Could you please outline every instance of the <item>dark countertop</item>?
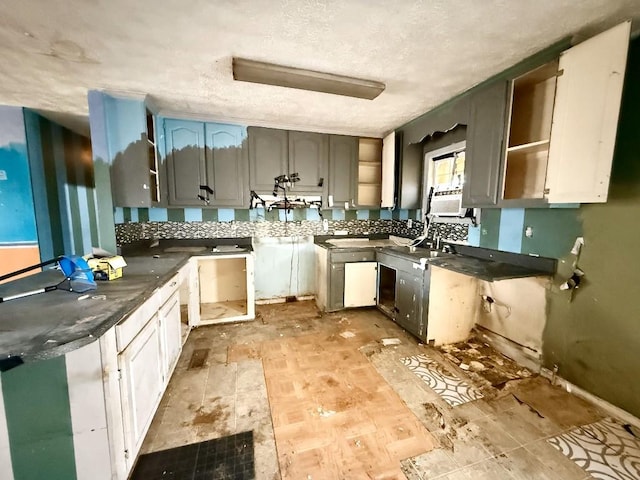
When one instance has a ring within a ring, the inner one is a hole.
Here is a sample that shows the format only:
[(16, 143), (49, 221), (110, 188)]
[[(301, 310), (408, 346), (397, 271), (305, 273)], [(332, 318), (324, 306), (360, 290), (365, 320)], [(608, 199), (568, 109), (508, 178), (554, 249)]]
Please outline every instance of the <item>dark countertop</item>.
[[(86, 300), (77, 301), (81, 294), (60, 290), (38, 294), (0, 304), (0, 359), (5, 359), (9, 356), (19, 356), (26, 362), (46, 359), (65, 354), (94, 341), (152, 296), (155, 290), (168, 281), (191, 256), (184, 253), (174, 253), (155, 258), (151, 255), (125, 257), (127, 264), (120, 279), (97, 282), (97, 289), (85, 293), (91, 295)], [(60, 271), (49, 270), (0, 286), (0, 296), (15, 294), (59, 283), (64, 277)], [(92, 299), (103, 294), (105, 299)]]
[[(428, 265), (440, 267), (488, 281), (496, 281), (517, 278), (544, 275), (554, 275), (557, 260), (548, 258), (532, 256), (463, 245), (446, 243), (453, 253), (446, 253), (426, 248), (416, 248), (412, 252), (407, 246), (376, 246), (376, 242), (372, 242), (370, 247), (378, 251), (416, 262), (423, 262)], [(315, 243), (327, 249), (344, 251), (361, 250), (367, 246), (332, 245), (326, 241), (336, 237), (328, 236), (316, 237)]]
[[(110, 281), (98, 281), (96, 290), (86, 292), (90, 298), (78, 301), (79, 293), (57, 290), (0, 303), (0, 360), (18, 356), (25, 362), (49, 359), (70, 352), (94, 341), (150, 298), (156, 290), (167, 282), (194, 255), (217, 255), (210, 250), (215, 245), (238, 245), (243, 247), (236, 253), (244, 253), (252, 251), (250, 239), (229, 239), (208, 239), (204, 241), (162, 241), (157, 247), (149, 248), (149, 241), (122, 247), (122, 253), (127, 263), (121, 278)], [(0, 285), (0, 298), (56, 284), (64, 279), (62, 273), (56, 270), (48, 270)], [(166, 249), (205, 246), (204, 250), (194, 252), (190, 250), (166, 252)], [(234, 254), (236, 250), (219, 252), (218, 255)], [(104, 299), (91, 298), (104, 295)]]

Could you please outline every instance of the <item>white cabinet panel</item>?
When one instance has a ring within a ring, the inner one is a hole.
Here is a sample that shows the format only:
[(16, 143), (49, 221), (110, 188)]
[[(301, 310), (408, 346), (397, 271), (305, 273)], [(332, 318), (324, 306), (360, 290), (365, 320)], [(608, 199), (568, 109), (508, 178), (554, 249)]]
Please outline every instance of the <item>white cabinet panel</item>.
[(355, 262), (353, 263), (345, 263), (344, 302), (344, 308), (367, 306), (376, 306), (376, 300), (377, 262)]
[(160, 331), (158, 317), (154, 316), (123, 352), (118, 357), (118, 363), (121, 375), (121, 392), (122, 408), (124, 419), (125, 441), (128, 468), (130, 468), (136, 457), (161, 397), (164, 388), (162, 365)]
[(560, 68), (563, 72), (557, 79), (556, 99), (553, 116), (546, 187), (548, 192), (547, 196), (549, 203), (594, 202), (606, 202), (625, 72), (631, 22), (625, 22), (564, 52), (560, 59)]
[(161, 307), (159, 314), (162, 333), (162, 343), (163, 373), (165, 380), (166, 384), (180, 354), (182, 345), (181, 338), (180, 298), (177, 292)]
[(382, 179), (381, 208), (393, 208), (394, 206), (395, 191), (394, 187), (395, 173), (395, 144), (396, 140), (395, 131), (393, 131), (383, 138), (382, 157)]

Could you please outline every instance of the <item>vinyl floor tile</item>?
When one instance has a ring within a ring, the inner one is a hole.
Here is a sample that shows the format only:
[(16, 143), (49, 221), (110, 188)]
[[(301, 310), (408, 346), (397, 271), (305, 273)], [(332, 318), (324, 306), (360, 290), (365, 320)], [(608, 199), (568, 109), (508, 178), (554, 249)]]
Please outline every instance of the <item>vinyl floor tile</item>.
[(596, 479), (619, 480), (632, 480), (640, 478), (640, 442), (633, 435), (626, 431), (621, 423), (613, 419), (607, 418), (595, 423), (579, 427), (563, 434), (549, 439), (548, 442), (581, 467)]
[(450, 373), (439, 363), (423, 354), (403, 358), (401, 362), (412, 371), (445, 400), (450, 406), (455, 406), (484, 397), (476, 388)]

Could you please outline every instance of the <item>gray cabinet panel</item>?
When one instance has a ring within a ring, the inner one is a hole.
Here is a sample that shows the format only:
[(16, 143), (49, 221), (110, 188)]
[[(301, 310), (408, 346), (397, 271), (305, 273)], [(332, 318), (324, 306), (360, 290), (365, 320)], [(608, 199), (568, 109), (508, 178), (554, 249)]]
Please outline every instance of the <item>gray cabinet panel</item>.
[(359, 141), (358, 137), (331, 135), (329, 138), (329, 176), (328, 193), (333, 199), (333, 206), (337, 208), (344, 208), (344, 204), (347, 202), (351, 205), (354, 203), (357, 191), (358, 161), (358, 155)]
[(474, 93), (471, 99), (469, 121), (467, 128), (467, 139), (465, 169), (465, 183), (463, 191), (463, 206), (470, 207), (495, 206), (498, 200), (498, 191), (502, 183), (502, 162), (504, 154), (503, 144), (506, 123), (505, 119), (507, 107), (509, 82), (503, 80), (499, 80)]
[(409, 332), (418, 337), (424, 337), (421, 306), (422, 300), (422, 276), (398, 270), (396, 282), (396, 307), (397, 309), (396, 322)]
[(340, 310), (344, 308), (344, 281), (345, 263), (331, 263), (330, 268), (330, 276), (328, 305), (327, 310), (332, 311)]
[(212, 206), (243, 207), (248, 206), (248, 198), (246, 174), (246, 158), (244, 146), (245, 142), (244, 128), (240, 126), (206, 123), (206, 151), (207, 183), (215, 192), (210, 197)]
[(398, 176), (396, 185), (397, 199), (397, 207), (404, 209), (416, 209), (421, 207), (422, 183), (423, 148), (421, 143), (407, 143), (407, 137), (401, 132), (396, 132), (397, 150), (396, 148), (397, 176)]
[(300, 192), (322, 194), (325, 189), (325, 184), (328, 171), (328, 135), (324, 134), (307, 132), (288, 131), (289, 174), (298, 173), (300, 181), (294, 184), (292, 190), (296, 192)]
[(287, 131), (260, 127), (248, 127), (249, 149), (250, 188), (258, 192), (273, 192), (274, 180), (277, 176), (288, 173), (288, 140)]
[(166, 149), (166, 159), (168, 179), (168, 199), (170, 205), (179, 205), (188, 206), (197, 205), (200, 192), (200, 185), (206, 184), (205, 149), (205, 128), (204, 123), (179, 120), (168, 120), (164, 121)]

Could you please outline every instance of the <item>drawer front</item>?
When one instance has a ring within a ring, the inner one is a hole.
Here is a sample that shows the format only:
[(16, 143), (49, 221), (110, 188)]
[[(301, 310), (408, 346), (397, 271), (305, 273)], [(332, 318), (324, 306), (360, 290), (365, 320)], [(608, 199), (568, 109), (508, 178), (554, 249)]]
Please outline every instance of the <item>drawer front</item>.
[(389, 267), (399, 270), (405, 271), (411, 273), (420, 272), (427, 269), (422, 267), (421, 262), (417, 259), (414, 261), (410, 259), (387, 254), (382, 252), (378, 252), (377, 257), (378, 264), (379, 263)]
[(370, 250), (354, 252), (331, 252), (331, 263), (343, 263), (360, 262), (375, 261), (376, 257), (376, 252), (372, 249)]
[(180, 283), (180, 272), (178, 272), (167, 282), (159, 289), (160, 301), (160, 305), (163, 305), (171, 296), (174, 292), (178, 290)]
[(126, 318), (116, 325), (116, 343), (118, 352), (122, 352), (131, 342), (142, 329), (157, 312), (161, 305), (161, 299), (159, 293), (155, 292), (147, 301)]

